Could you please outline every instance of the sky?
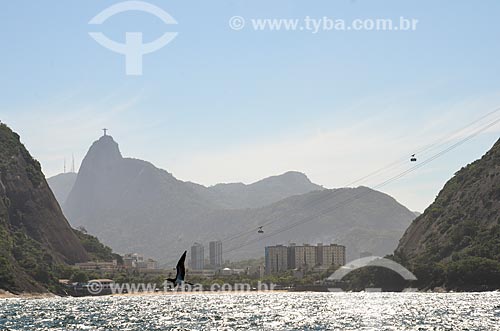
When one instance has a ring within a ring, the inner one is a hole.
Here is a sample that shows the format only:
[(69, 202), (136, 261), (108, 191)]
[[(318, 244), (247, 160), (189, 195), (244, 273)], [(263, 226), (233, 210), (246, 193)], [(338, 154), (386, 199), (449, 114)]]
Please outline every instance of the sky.
[[(301, 1), (282, 0), (196, 1), (147, 1), (168, 13), (178, 23), (168, 25), (151, 13), (132, 11), (116, 14), (100, 25), (88, 25), (89, 21), (104, 9), (122, 1), (94, 0), (67, 1), (59, 0), (37, 1), (16, 0), (3, 3), (0, 13), (0, 38), (2, 45), (0, 56), (0, 119), (18, 132), (33, 156), (39, 160), (47, 177), (63, 172), (64, 158), (69, 164), (73, 154), (78, 166), (92, 142), (99, 138), (105, 126), (119, 144), (123, 155), (147, 160), (182, 179), (208, 185), (224, 182), (251, 182), (291, 170), (303, 172), (314, 182), (329, 188), (342, 187), (396, 160), (409, 159), (397, 167), (355, 184), (373, 187), (411, 167), (409, 156), (422, 147), (433, 143), (454, 142), (468, 135), (460, 131), (448, 141), (451, 133), (500, 106), (500, 26), (498, 1), (355, 0)], [(499, 138), (500, 126), (495, 126), (445, 155), (395, 182), (380, 188), (412, 210), (423, 211), (433, 200), (446, 181), (460, 168), (483, 155)], [(257, 31), (252, 28), (252, 19), (301, 19), (306, 17), (351, 20), (386, 18), (397, 20), (401, 17), (419, 20), (416, 31)], [(125, 32), (142, 32), (144, 42), (151, 42), (167, 32), (179, 33), (166, 47), (144, 56), (142, 75), (125, 75), (125, 56), (106, 49), (88, 35), (97, 31), (120, 43), (125, 42)], [(231, 29), (229, 22), (234, 15), (244, 18), (247, 25), (240, 30)], [(420, 163), (448, 146), (444, 144), (424, 155), (417, 155)]]

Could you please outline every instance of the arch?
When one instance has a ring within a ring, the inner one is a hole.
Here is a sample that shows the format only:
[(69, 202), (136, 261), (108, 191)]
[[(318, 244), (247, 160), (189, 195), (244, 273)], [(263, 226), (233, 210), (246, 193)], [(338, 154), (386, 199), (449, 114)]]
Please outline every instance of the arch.
[(385, 258), (374, 256), (369, 257), (361, 258), (348, 263), (347, 265), (340, 268), (327, 278), (327, 280), (334, 281), (340, 281), (351, 272), (361, 268), (368, 267), (380, 267), (388, 269), (393, 271), (398, 274), (404, 279), (410, 281), (417, 280), (416, 276), (406, 268), (394, 261)]

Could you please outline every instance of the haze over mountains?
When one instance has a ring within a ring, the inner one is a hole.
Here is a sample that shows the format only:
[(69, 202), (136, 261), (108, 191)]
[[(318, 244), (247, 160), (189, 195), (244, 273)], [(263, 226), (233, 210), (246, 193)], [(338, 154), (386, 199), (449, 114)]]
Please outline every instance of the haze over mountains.
[(47, 180), (57, 200), (60, 204), (62, 206), (66, 200), (73, 187), (77, 177), (77, 173), (73, 172), (69, 172), (65, 173), (62, 173), (52, 177)]
[[(349, 189), (327, 190), (313, 183), (303, 173), (289, 172), (279, 176), (270, 177), (253, 184), (220, 184), (210, 187), (178, 180), (171, 174), (145, 161), (122, 157), (118, 145), (111, 136), (103, 136), (93, 143), (83, 161), (71, 191), (65, 196), (73, 176), (49, 178), (49, 182), (72, 225), (84, 227), (118, 252), (139, 252), (156, 258), (164, 262), (177, 257), (178, 253), (197, 241), (207, 244), (211, 240), (222, 239), (227, 258), (236, 259), (262, 257), (264, 245), (292, 242), (300, 243), (333, 242), (346, 244), (349, 258), (357, 258), (362, 250), (378, 255), (387, 254), (394, 250), (399, 239), (416, 215), (387, 195), (364, 187)], [(303, 220), (311, 220), (271, 237), (266, 236)], [(257, 226), (265, 226), (265, 234), (260, 237), (256, 232)], [(242, 235), (234, 240), (225, 240), (237, 234)]]

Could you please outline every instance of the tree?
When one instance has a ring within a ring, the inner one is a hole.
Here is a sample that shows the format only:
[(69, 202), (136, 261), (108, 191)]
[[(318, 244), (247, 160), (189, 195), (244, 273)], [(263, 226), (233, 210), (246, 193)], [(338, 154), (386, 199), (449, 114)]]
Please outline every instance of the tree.
[(88, 282), (89, 279), (87, 274), (84, 272), (80, 271), (76, 271), (72, 276), (71, 278), (72, 282), (84, 283)]

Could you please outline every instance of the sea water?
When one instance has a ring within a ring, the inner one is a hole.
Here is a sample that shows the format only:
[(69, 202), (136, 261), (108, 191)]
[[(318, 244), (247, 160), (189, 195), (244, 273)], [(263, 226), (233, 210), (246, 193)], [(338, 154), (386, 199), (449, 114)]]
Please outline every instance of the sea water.
[(62, 330), (109, 330), (132, 331), (163, 330), (454, 330), (500, 330), (500, 292), (477, 293), (313, 293), (309, 292), (295, 293), (277, 292), (251, 293), (224, 293), (194, 294), (178, 293), (137, 296), (120, 296), (73, 298), (23, 299), (0, 299), (0, 330), (27, 330), (31, 331)]

